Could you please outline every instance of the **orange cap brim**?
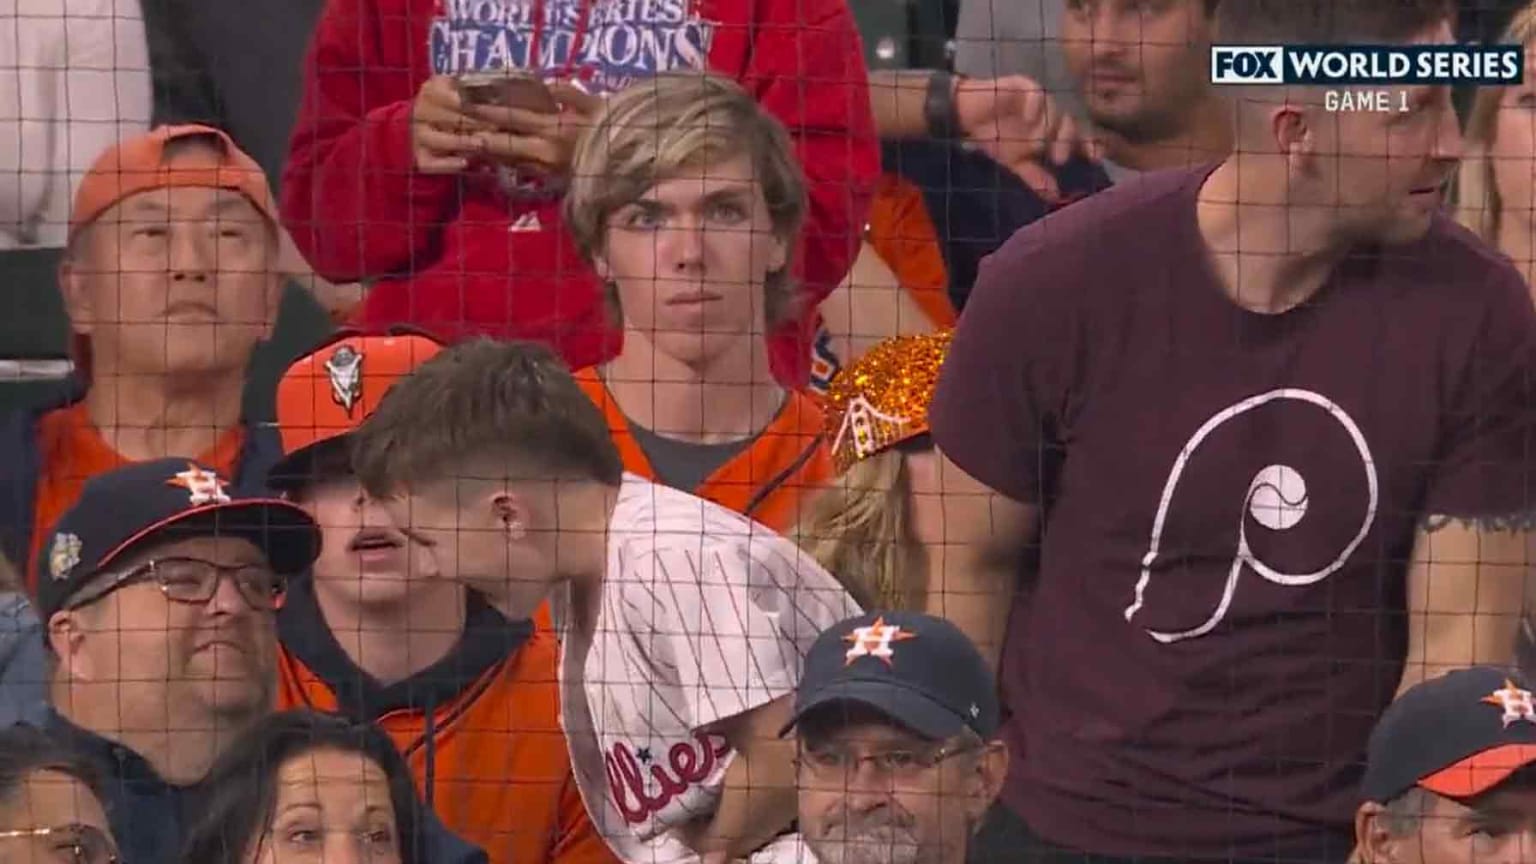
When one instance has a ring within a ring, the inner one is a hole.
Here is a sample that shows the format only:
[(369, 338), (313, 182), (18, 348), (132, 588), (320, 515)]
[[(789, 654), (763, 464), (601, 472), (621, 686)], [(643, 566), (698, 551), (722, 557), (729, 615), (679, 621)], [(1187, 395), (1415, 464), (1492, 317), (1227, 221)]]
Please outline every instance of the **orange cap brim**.
[(1506, 744), (1480, 752), (1425, 777), (1418, 782), (1419, 786), (1444, 797), (1469, 798), (1482, 794), (1508, 779), (1515, 772), (1536, 762), (1536, 744)]

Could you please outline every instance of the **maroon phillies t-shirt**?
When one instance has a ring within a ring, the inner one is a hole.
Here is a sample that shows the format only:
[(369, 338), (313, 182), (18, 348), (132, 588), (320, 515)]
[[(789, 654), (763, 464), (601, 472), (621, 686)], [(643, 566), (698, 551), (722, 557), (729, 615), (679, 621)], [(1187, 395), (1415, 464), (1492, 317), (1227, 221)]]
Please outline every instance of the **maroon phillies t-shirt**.
[(935, 441), (965, 471), (1012, 498), (1045, 507), (1039, 585), (1012, 615), (1001, 671), (1015, 755), (1004, 799), (1047, 841), (1103, 854), (1215, 858), (1307, 845), (1350, 822), (1367, 734), (1400, 683), (1406, 649), (1406, 562), (1421, 514), (1484, 515), (1525, 510), (1529, 500), (1536, 315), (1519, 274), (1465, 231), (1442, 218), (1415, 244), (1359, 253), (1342, 263), (1313, 300), (1281, 315), (1250, 313), (1231, 302), (1209, 268), (1194, 210), (1207, 169), (1144, 175), (1025, 228), (985, 262), (951, 348), (931, 412)]

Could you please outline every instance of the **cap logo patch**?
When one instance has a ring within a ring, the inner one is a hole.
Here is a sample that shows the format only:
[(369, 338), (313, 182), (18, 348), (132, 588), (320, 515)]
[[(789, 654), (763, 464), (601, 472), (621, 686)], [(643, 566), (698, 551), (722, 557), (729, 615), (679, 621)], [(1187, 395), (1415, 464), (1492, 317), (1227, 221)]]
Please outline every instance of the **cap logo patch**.
[(850, 635), (843, 637), (843, 641), (852, 643), (845, 655), (845, 665), (850, 665), (860, 657), (875, 657), (885, 662), (887, 666), (891, 666), (894, 653), (893, 646), (894, 642), (916, 638), (916, 634), (903, 631), (899, 625), (886, 625), (882, 617), (878, 617), (873, 623), (867, 626), (855, 628)]
[(1523, 720), (1536, 726), (1536, 702), (1531, 691), (1517, 687), (1512, 681), (1506, 678), (1504, 687), (1483, 698), (1481, 702), (1501, 707), (1503, 711), (1503, 726), (1507, 727), (1516, 721)]
[(225, 483), (217, 474), (189, 463), (187, 470), (179, 472), (167, 481), (167, 485), (176, 486), (189, 490), (189, 506), (229, 503), (231, 499), (225, 488)]
[(55, 581), (61, 581), (67, 578), (80, 561), (82, 542), (78, 536), (72, 533), (62, 532), (54, 536), (48, 559), (50, 576)]
[(361, 371), (364, 354), (349, 345), (342, 345), (335, 350), (324, 365), (329, 377), (333, 402), (343, 407), (349, 418), (361, 397), (362, 389)]

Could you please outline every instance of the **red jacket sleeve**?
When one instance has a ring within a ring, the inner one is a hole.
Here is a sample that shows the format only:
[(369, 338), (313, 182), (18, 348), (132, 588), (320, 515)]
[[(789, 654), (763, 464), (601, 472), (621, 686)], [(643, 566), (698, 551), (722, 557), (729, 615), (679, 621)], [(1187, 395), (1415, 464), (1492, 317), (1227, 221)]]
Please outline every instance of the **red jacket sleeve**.
[(330, 0), (316, 28), (306, 61), (303, 96), (283, 174), (282, 216), (296, 244), (318, 274), (336, 283), (418, 269), (416, 259), (428, 253), (454, 205), (455, 177), (417, 174), (413, 169), (410, 120), (416, 90), (428, 74), (412, 45), (426, 39), (407, 10), (410, 0)]
[(756, 33), (742, 85), (755, 94), (760, 104), (783, 122), (793, 137), (806, 176), (809, 205), (808, 215), (797, 257), (807, 317), (814, 319), (813, 309), (844, 280), (857, 253), (879, 165), (879, 146), (874, 127), (862, 42), (846, 0), (757, 0)]

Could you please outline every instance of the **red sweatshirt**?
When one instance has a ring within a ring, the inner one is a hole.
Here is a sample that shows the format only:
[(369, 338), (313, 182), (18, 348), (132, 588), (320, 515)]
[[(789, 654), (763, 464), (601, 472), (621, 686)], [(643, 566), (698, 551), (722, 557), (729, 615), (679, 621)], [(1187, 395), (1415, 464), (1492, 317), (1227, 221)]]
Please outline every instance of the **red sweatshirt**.
[(857, 248), (879, 159), (860, 38), (845, 0), (329, 0), (310, 47), (304, 96), (283, 178), (282, 213), (295, 241), (319, 274), (335, 282), (376, 279), (360, 314), (364, 325), (411, 323), (449, 339), (479, 334), (550, 341), (575, 369), (604, 361), (616, 354), (621, 340), (607, 319), (597, 278), (578, 254), (559, 218), (557, 193), (507, 183), (492, 169), (473, 169), (459, 176), (428, 176), (414, 172), (409, 116), (418, 87), (431, 74), (459, 74), (488, 68), (527, 67), (532, 45), (539, 69), (554, 77), (576, 77), (594, 91), (610, 91), (662, 70), (704, 68), (735, 78), (790, 129), (807, 176), (810, 213), (798, 255), (806, 314), (769, 336), (775, 374), (785, 383), (799, 387), (807, 379), (816, 305), (845, 277)]

